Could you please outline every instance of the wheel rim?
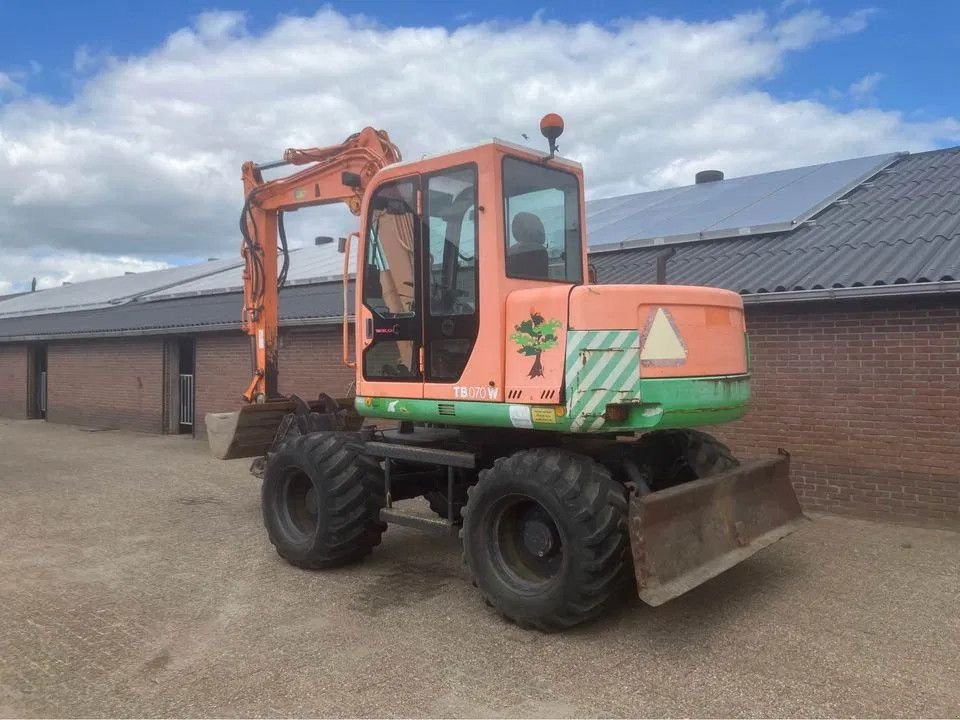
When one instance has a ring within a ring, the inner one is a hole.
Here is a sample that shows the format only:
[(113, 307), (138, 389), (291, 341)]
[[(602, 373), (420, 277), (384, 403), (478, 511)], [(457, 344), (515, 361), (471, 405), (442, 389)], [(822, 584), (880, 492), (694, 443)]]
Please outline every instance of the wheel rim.
[(281, 489), (280, 503), (285, 526), (289, 534), (301, 539), (313, 536), (317, 530), (319, 509), (316, 490), (312, 481), (304, 472), (297, 470), (292, 470), (286, 477)]
[(564, 560), (564, 545), (558, 525), (549, 512), (533, 498), (518, 495), (505, 498), (492, 508), (490, 525), (492, 546), (493, 565), (502, 578), (519, 590), (528, 592), (539, 591), (554, 581), (561, 573)]

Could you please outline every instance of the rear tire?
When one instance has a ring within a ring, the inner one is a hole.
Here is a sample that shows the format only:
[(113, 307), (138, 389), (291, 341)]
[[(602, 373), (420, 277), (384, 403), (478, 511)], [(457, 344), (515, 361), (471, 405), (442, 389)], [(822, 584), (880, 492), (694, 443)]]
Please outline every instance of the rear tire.
[(469, 500), (463, 511), (464, 526), (461, 534), (465, 561), (485, 601), (513, 622), (547, 631), (567, 628), (599, 615), (627, 578), (626, 489), (612, 479), (608, 470), (589, 457), (551, 447), (521, 451), (496, 461), (492, 469), (481, 471), (479, 482), (469, 489)]
[(727, 446), (711, 435), (702, 431), (686, 429), (670, 429), (651, 432), (644, 435), (635, 443), (630, 446), (632, 459), (647, 472), (652, 481), (652, 490), (663, 489), (730, 470), (740, 465)]
[(380, 541), (386, 526), (379, 518), (379, 511), (383, 504), (383, 483), (379, 465), (375, 459), (366, 456), (358, 434), (342, 432), (319, 432), (300, 436), (285, 444), (270, 457), (265, 470), (262, 491), (262, 514), (269, 538), (280, 556), (295, 566), (307, 569), (330, 568), (357, 561), (369, 554)]

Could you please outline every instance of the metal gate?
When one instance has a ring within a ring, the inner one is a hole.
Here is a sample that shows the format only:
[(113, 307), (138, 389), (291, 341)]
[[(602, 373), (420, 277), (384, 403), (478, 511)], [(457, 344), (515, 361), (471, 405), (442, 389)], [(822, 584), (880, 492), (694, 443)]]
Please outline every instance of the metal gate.
[(179, 374), (179, 421), (180, 425), (189, 426), (193, 426), (194, 422), (195, 405), (194, 390), (194, 374)]

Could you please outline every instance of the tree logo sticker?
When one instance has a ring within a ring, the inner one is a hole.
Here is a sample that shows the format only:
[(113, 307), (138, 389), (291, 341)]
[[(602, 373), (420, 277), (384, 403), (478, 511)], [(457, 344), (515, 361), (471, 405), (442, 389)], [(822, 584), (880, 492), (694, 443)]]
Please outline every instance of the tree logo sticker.
[(545, 320), (542, 314), (531, 308), (529, 319), (525, 320), (514, 326), (515, 332), (511, 334), (510, 338), (518, 347), (518, 353), (535, 359), (528, 373), (529, 378), (540, 377), (544, 375), (541, 358), (542, 353), (557, 346), (558, 342), (557, 332), (562, 328), (562, 322), (556, 319)]

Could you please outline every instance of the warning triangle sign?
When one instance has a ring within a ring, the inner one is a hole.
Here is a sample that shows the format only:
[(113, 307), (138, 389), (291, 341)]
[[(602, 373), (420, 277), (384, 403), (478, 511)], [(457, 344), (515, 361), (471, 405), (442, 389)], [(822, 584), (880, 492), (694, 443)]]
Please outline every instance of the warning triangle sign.
[(687, 352), (685, 345), (668, 311), (662, 307), (657, 308), (642, 339), (640, 354), (641, 361), (653, 364), (681, 364), (686, 360)]

